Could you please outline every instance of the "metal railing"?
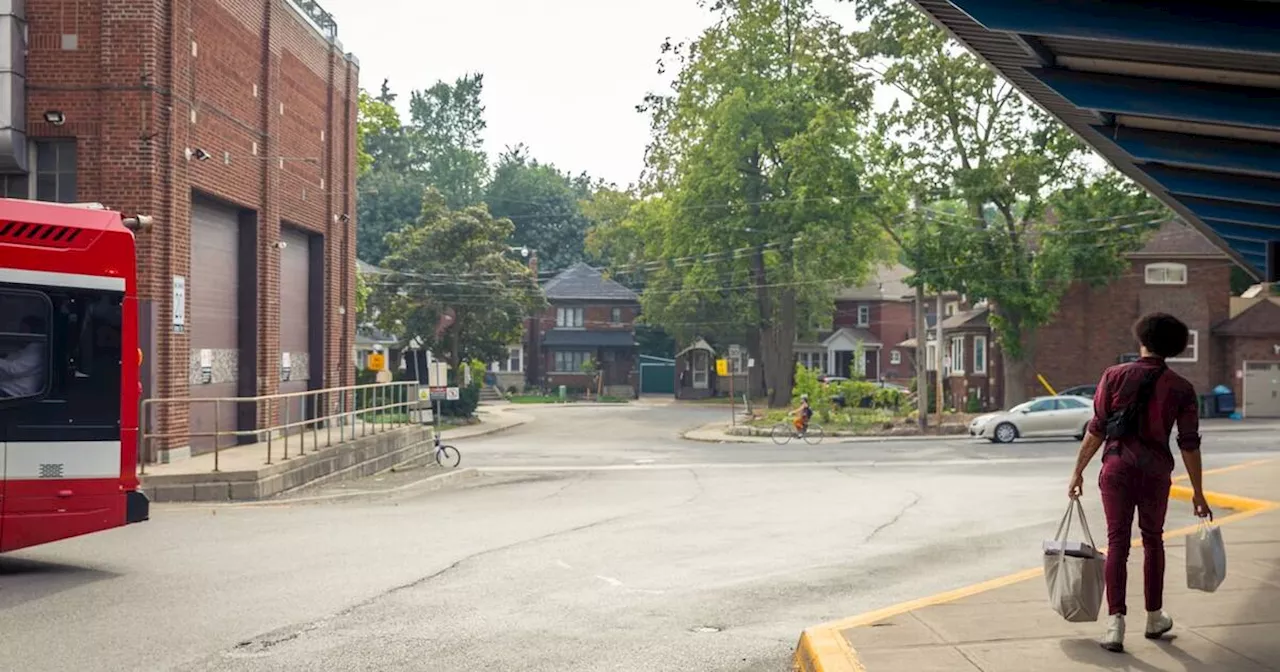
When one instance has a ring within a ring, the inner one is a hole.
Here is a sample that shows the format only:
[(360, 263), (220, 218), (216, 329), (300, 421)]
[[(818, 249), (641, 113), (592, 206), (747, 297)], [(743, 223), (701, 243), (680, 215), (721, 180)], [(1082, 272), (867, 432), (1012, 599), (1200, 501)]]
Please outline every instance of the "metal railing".
[[(418, 423), (416, 415), (425, 405), (418, 397), (419, 382), (401, 381), (248, 397), (192, 397), (147, 399), (142, 402), (141, 416), (144, 426), (140, 436), (140, 473), (146, 474), (146, 464), (155, 462), (157, 441), (182, 437), (187, 439), (212, 438), (214, 471), (220, 471), (220, 453), (225, 449), (242, 447), (242, 437), (254, 437), (253, 443), (265, 443), (266, 464), (273, 464), (275, 444), (281, 442), (283, 449), (280, 459), (290, 459), (290, 435), (295, 434), (295, 456), (320, 450), (320, 432), (324, 430), (325, 448), (333, 445), (335, 428), (339, 443)], [(161, 406), (181, 404), (188, 406), (188, 419), (192, 416), (190, 409), (199, 405), (213, 405), (213, 430), (209, 431), (154, 432), (155, 412)], [(282, 410), (282, 422), (248, 429), (221, 429), (221, 412), (228, 405), (235, 409), (237, 418), (242, 404), (253, 404), (255, 425), (263, 425), (263, 404), (272, 415), (276, 405), (268, 402), (278, 402)], [(301, 418), (293, 419), (295, 400), (302, 400)], [(222, 446), (224, 437), (235, 437), (236, 444), (229, 446)], [(311, 434), (311, 451), (307, 450), (307, 433)], [(321, 409), (334, 409), (338, 412), (320, 414)]]

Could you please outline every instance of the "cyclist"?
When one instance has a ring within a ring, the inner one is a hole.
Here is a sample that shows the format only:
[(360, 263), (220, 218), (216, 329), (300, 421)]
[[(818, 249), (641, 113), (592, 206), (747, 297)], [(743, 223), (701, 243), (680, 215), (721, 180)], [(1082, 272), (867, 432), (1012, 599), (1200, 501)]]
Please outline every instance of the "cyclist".
[(794, 426), (797, 433), (802, 435), (806, 431), (813, 412), (809, 402), (807, 394), (802, 394), (800, 398), (800, 406), (791, 414), (795, 416)]

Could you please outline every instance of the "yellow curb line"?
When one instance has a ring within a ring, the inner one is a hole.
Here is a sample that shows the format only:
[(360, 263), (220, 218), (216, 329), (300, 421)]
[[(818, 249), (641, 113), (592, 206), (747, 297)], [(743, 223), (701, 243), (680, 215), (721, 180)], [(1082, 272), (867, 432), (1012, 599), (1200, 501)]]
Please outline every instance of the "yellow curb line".
[[(841, 631), (878, 622), (925, 607), (943, 604), (1011, 585), (1043, 575), (1043, 566), (1000, 577), (976, 584), (901, 603), (870, 612), (813, 626), (803, 630), (794, 654), (792, 668), (793, 672), (868, 672)], [(1207, 491), (1204, 498), (1211, 506), (1237, 510), (1214, 524), (1224, 525), (1256, 516), (1280, 508), (1280, 502), (1275, 502)], [(1197, 530), (1200, 525), (1195, 524), (1164, 532), (1163, 538), (1168, 540), (1186, 536)], [(1192, 489), (1182, 486), (1171, 486), (1170, 498), (1190, 502), (1193, 494)], [(1208, 474), (1236, 470), (1272, 461), (1267, 459), (1204, 472)], [(1133, 539), (1132, 546), (1141, 545), (1140, 539)]]

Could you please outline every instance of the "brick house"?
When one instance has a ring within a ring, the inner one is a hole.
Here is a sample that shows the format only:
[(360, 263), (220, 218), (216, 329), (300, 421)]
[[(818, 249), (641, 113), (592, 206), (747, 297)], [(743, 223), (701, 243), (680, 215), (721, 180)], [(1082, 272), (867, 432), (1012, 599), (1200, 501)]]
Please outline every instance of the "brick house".
[(1221, 361), (1227, 363), (1230, 370), (1223, 372), (1221, 383), (1231, 387), (1236, 397), (1238, 410), (1247, 418), (1280, 417), (1280, 298), (1247, 291), (1244, 297), (1232, 297), (1229, 319), (1215, 326), (1213, 332), (1216, 347), (1221, 349)]
[(1169, 359), (1169, 366), (1187, 378), (1202, 395), (1217, 385), (1228, 382), (1226, 352), (1213, 342), (1213, 328), (1229, 318), (1231, 260), (1202, 234), (1177, 221), (1164, 224), (1139, 251), (1129, 255), (1129, 269), (1106, 286), (1091, 287), (1083, 283), (1073, 286), (1062, 299), (1054, 322), (1036, 331), (1034, 360), (1025, 383), (1032, 394), (1044, 389), (1034, 377), (1038, 372), (1056, 389), (1097, 382), (1104, 368), (1137, 356), (1138, 347), (1131, 333), (1131, 325), (1143, 314), (1155, 311), (1169, 312), (1186, 322), (1191, 331), (1190, 345), (1181, 356)]
[[(137, 236), (144, 395), (165, 398), (252, 396), (353, 383), (354, 292), (357, 62), (337, 41), (333, 19), (314, 3), (282, 0), (102, 0), (81, 11), (82, 21), (69, 22), (68, 3), (55, 0), (0, 3), (3, 35), (17, 38), (0, 47), (0, 84), (7, 102), (0, 115), (0, 196), (66, 202), (99, 202), (112, 209), (154, 216), (155, 225)], [(162, 460), (210, 449), (211, 443), (188, 445), (186, 431), (210, 431), (214, 424), (212, 404), (166, 405), (145, 427), (178, 435), (159, 449)], [(221, 428), (253, 429), (283, 414), (283, 407), (223, 404)], [(212, 376), (204, 377), (201, 364), (212, 362)], [(175, 296), (184, 301), (184, 310), (174, 311)]]
[(550, 306), (537, 318), (535, 332), (526, 335), (522, 352), (537, 352), (537, 359), (525, 363), (534, 367), (525, 372), (529, 378), (550, 387), (566, 386), (575, 389), (594, 388), (595, 378), (583, 372), (584, 363), (592, 360), (598, 365), (602, 378), (602, 392), (607, 395), (630, 398), (635, 397), (637, 390), (637, 348), (634, 325), (640, 306), (635, 292), (604, 276), (597, 270), (584, 263), (578, 263), (544, 283), (543, 290)]

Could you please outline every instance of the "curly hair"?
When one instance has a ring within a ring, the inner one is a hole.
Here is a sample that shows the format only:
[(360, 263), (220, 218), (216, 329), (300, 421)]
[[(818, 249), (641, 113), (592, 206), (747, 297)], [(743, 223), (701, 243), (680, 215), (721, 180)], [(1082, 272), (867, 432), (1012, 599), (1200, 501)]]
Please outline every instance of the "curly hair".
[(1167, 313), (1155, 312), (1142, 315), (1133, 326), (1133, 334), (1140, 344), (1153, 354), (1163, 358), (1175, 357), (1186, 349), (1189, 339), (1189, 331), (1187, 325), (1177, 318)]

